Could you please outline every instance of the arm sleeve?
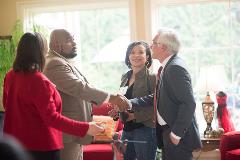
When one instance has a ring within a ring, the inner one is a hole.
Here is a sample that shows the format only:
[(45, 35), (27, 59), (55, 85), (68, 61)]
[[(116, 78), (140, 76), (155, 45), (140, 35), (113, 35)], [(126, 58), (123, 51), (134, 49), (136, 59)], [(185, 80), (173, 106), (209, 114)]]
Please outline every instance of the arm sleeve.
[(190, 76), (185, 68), (175, 65), (170, 67), (169, 70), (166, 75), (167, 77), (167, 81), (171, 84), (170, 88), (171, 88), (174, 94), (173, 96), (176, 98), (179, 107), (178, 110), (177, 116), (174, 124), (172, 128), (172, 132), (177, 135), (175, 136), (183, 137), (188, 128), (192, 122), (194, 116), (196, 105), (193, 94)]
[(89, 102), (93, 103), (97, 105), (101, 104), (107, 99), (108, 93), (105, 92), (98, 89), (97, 89), (89, 84), (84, 78), (85, 77), (77, 77), (72, 68), (68, 64), (58, 60), (53, 60), (49, 62), (44, 71), (44, 74), (57, 86), (58, 90), (59, 90), (64, 93), (70, 95), (74, 97), (80, 98)]
[(151, 95), (149, 95), (142, 97), (138, 98), (130, 99), (130, 101), (132, 105), (132, 108), (135, 112), (135, 108), (140, 107), (148, 107), (153, 106), (153, 102), (154, 96), (152, 93)]
[(57, 92), (53, 85), (50, 82), (43, 80), (38, 82), (36, 86), (35, 91), (32, 96), (33, 96), (35, 106), (40, 116), (43, 121), (47, 126), (52, 127), (72, 135), (78, 136), (82, 137), (86, 135), (87, 131), (88, 131), (89, 125), (87, 122), (81, 122), (70, 119), (60, 114), (60, 110), (57, 111), (56, 102), (57, 98), (61, 99), (60, 98), (60, 97), (53, 98), (54, 92)]

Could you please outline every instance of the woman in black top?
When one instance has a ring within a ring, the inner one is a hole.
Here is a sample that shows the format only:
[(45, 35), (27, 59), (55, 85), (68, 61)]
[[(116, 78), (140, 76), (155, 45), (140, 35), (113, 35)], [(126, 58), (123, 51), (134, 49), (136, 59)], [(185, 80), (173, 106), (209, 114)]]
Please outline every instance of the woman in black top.
[[(133, 112), (132, 111), (122, 112), (120, 114), (120, 118), (124, 124), (123, 132), (121, 139), (124, 140), (142, 141), (146, 143), (128, 143), (126, 149), (124, 156), (124, 160), (155, 160), (156, 148), (157, 150), (156, 142), (155, 127), (153, 121), (153, 106), (151, 107), (147, 107), (139, 108)], [(125, 60), (125, 64), (131, 69), (122, 76), (120, 89), (125, 96), (129, 99), (137, 97), (142, 97), (154, 93), (156, 81), (156, 75), (150, 74), (149, 69), (152, 63), (151, 52), (148, 44), (142, 41), (138, 41), (130, 44), (127, 50)]]

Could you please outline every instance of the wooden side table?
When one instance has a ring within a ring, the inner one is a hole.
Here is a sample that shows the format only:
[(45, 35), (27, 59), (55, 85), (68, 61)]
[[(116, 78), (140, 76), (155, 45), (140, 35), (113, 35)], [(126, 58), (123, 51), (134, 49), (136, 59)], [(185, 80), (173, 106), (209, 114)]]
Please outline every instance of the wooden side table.
[(220, 158), (220, 153), (219, 148), (220, 142), (220, 138), (207, 138), (201, 137), (201, 141), (203, 146), (200, 151), (194, 151), (193, 154), (193, 159), (198, 160), (219, 160)]
[(220, 142), (220, 138), (201, 138), (201, 141), (203, 146), (201, 150), (204, 152), (211, 151), (217, 149), (219, 149)]

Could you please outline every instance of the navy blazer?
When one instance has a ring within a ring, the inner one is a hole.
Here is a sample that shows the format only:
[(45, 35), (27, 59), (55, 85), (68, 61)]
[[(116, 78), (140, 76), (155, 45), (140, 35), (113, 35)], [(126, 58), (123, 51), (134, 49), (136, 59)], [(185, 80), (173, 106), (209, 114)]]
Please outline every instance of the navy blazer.
[[(159, 83), (157, 101), (157, 108), (159, 113), (164, 120), (168, 125), (173, 133), (182, 138), (179, 142), (187, 148), (192, 150), (200, 148), (202, 146), (199, 134), (198, 126), (197, 125), (195, 115), (195, 111), (196, 105), (192, 89), (191, 79), (189, 74), (182, 59), (177, 56), (178, 55), (173, 55), (169, 60), (165, 67), (163, 71), (161, 81), (157, 83)], [(139, 107), (149, 106), (149, 104), (153, 104), (154, 94), (140, 98), (136, 98), (131, 100), (132, 105), (133, 109)], [(162, 133), (157, 133), (158, 136)]]

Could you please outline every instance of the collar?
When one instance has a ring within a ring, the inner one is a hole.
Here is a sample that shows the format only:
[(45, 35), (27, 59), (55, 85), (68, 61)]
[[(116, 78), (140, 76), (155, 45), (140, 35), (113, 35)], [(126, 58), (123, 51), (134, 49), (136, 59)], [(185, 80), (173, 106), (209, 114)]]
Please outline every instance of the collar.
[(173, 54), (171, 55), (170, 55), (162, 62), (162, 66), (163, 68), (164, 69), (166, 65), (171, 58), (174, 54)]
[[(121, 85), (121, 87), (126, 85), (128, 81), (128, 80), (131, 76), (132, 74), (132, 70), (129, 70), (127, 73), (123, 74), (122, 78), (121, 82), (122, 80)], [(135, 75), (136, 77), (135, 76), (136, 79), (134, 80), (137, 80), (146, 75), (147, 73), (148, 75), (148, 71), (147, 67), (143, 67), (143, 69), (142, 69)]]
[[(145, 66), (140, 70), (138, 70), (140, 71), (136, 73), (135, 78), (139, 78), (144, 76), (148, 71), (147, 67)], [(131, 71), (130, 69), (127, 73), (127, 77), (130, 78), (130, 77), (133, 73), (132, 69)]]
[(70, 62), (66, 59), (68, 58), (66, 58), (60, 54), (55, 51), (50, 49), (49, 52), (49, 54), (52, 54), (57, 56), (63, 59), (68, 62)]
[[(75, 52), (74, 57), (65, 57), (64, 55), (60, 54), (57, 52), (53, 50), (50, 50), (49, 52), (54, 54), (58, 56), (59, 57), (64, 58), (62, 59), (69, 61), (67, 60), (71, 60), (74, 59), (77, 55)], [(72, 55), (73, 55), (73, 54), (72, 53)]]

